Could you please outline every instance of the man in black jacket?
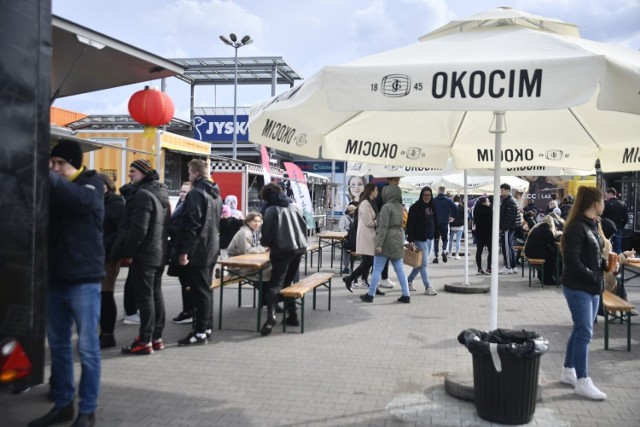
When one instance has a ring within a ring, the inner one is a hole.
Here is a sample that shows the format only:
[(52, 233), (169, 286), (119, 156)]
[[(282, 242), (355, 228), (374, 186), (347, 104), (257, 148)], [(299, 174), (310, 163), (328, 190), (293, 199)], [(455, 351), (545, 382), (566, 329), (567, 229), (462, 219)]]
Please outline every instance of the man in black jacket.
[(131, 196), (126, 205), (126, 213), (121, 226), (121, 243), (122, 257), (130, 261), (129, 274), (134, 290), (136, 304), (140, 312), (139, 336), (128, 346), (121, 349), (126, 354), (147, 355), (164, 348), (162, 337), (165, 321), (165, 308), (161, 285), (162, 275), (167, 255), (168, 229), (170, 205), (166, 185), (159, 183), (159, 175), (147, 160), (139, 159), (131, 163), (128, 176), (134, 185)]
[(505, 183), (500, 185), (500, 190), (502, 199), (500, 207), (500, 229), (503, 254), (505, 267), (499, 271), (499, 274), (513, 274), (517, 273), (516, 258), (516, 254), (513, 248), (513, 242), (516, 228), (522, 224), (518, 224), (518, 212), (519, 208), (515, 199), (511, 194), (511, 188), (509, 184)]
[[(276, 322), (276, 307), (280, 289), (291, 285), (299, 269), (300, 260), (308, 245), (307, 236), (307, 226), (304, 216), (299, 208), (291, 203), (278, 185), (270, 183), (264, 186), (260, 193), (261, 199), (265, 202), (264, 221), (262, 227), (261, 244), (269, 249), (269, 256), (272, 266), (272, 274), (267, 291), (267, 319), (260, 332), (264, 336), (269, 335)], [(286, 321), (288, 325), (297, 326), (299, 325), (294, 301), (285, 301), (285, 308), (288, 312)]]
[(49, 277), (46, 304), (48, 341), (51, 352), (52, 382), (52, 395), (55, 402), (54, 408), (45, 415), (28, 424), (33, 427), (51, 425), (72, 420), (74, 416), (74, 398), (76, 391), (74, 384), (74, 359), (72, 343), (72, 325), (75, 320), (78, 333), (78, 347), (82, 370), (78, 392), (79, 400), (79, 414), (73, 426), (90, 426), (95, 424), (95, 413), (100, 385), (100, 369), (101, 361), (98, 329), (100, 314), (100, 303), (101, 281), (105, 276), (103, 230), (104, 203), (102, 182), (97, 173), (82, 166), (83, 151), (75, 141), (63, 140), (51, 150), (50, 193), (49, 253)]
[(622, 231), (628, 222), (628, 212), (624, 203), (616, 197), (617, 193), (614, 188), (608, 188), (605, 193), (605, 207), (602, 216), (609, 219), (615, 223), (616, 227), (616, 231), (612, 239), (613, 251), (618, 254), (622, 253)]
[(212, 309), (213, 300), (211, 287), (211, 282), (213, 275), (213, 269), (220, 252), (219, 233), (219, 226), (222, 208), (222, 203), (219, 186), (208, 179), (207, 166), (203, 160), (195, 159), (188, 162), (189, 178), (192, 184), (192, 188), (187, 195), (184, 202), (182, 215), (176, 237), (176, 251), (178, 255), (179, 265), (186, 266), (184, 271), (187, 281), (191, 286), (191, 294), (193, 299), (194, 315), (193, 331), (185, 338), (178, 341), (179, 345), (206, 344), (208, 337), (211, 333), (213, 320)]

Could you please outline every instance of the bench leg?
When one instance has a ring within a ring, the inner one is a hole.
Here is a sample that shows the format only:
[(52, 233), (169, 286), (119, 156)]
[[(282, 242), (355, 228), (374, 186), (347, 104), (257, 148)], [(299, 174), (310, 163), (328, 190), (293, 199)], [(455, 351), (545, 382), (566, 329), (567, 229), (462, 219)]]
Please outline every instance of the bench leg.
[(304, 328), (305, 310), (305, 295), (303, 295), (301, 299), (301, 307), (300, 326), (301, 334), (305, 333), (304, 332)]
[(545, 267), (543, 263), (540, 267), (541, 269), (541, 288), (544, 288), (544, 277), (545, 277), (544, 273), (544, 269)]
[(627, 329), (627, 351), (630, 352), (631, 350), (631, 312), (629, 311), (627, 312), (622, 314), (623, 317), (626, 317)]
[(604, 313), (604, 320), (605, 324), (604, 329), (604, 349), (608, 351), (609, 325), (609, 314), (608, 310), (605, 308), (603, 309)]

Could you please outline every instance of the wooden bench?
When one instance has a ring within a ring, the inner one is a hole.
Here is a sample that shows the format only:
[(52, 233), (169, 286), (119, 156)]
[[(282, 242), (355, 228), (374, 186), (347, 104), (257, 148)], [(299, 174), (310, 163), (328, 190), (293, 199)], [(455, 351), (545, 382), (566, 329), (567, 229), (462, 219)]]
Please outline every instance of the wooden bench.
[[(614, 316), (612, 320), (619, 318), (621, 324), (626, 323), (627, 327), (627, 351), (631, 351), (631, 312), (635, 307), (631, 304), (607, 290), (605, 290), (602, 295), (602, 300), (605, 317), (604, 348), (605, 350), (609, 349), (608, 341), (609, 337), (609, 314)], [(615, 314), (616, 312), (620, 312), (620, 317)]]
[[(313, 257), (315, 253), (319, 253), (320, 251), (320, 247), (318, 243), (313, 243), (308, 246), (305, 253), (301, 256), (304, 258), (305, 265), (305, 269), (304, 272), (306, 276), (308, 273), (307, 265), (308, 263), (308, 258), (310, 261), (311, 268), (313, 268)], [(320, 264), (318, 261), (317, 269), (318, 273), (320, 270)]]
[[(523, 264), (525, 259), (528, 264), (528, 272), (529, 288), (531, 286), (532, 271), (535, 275), (535, 271), (540, 267), (540, 277), (541, 287), (544, 288), (544, 267), (545, 259), (529, 258), (525, 256), (523, 258)], [(524, 271), (524, 266), (523, 269)]]
[[(328, 309), (330, 312), (331, 306), (331, 282), (333, 277), (333, 273), (323, 273), (317, 272), (288, 287), (281, 289), (280, 293), (283, 297), (294, 299), (294, 304), (301, 306), (300, 327), (300, 332), (304, 334), (305, 294), (313, 289), (313, 309), (316, 310), (316, 292), (318, 287), (323, 286), (328, 289)], [(286, 332), (286, 322), (287, 310), (285, 309), (282, 322), (283, 332)]]

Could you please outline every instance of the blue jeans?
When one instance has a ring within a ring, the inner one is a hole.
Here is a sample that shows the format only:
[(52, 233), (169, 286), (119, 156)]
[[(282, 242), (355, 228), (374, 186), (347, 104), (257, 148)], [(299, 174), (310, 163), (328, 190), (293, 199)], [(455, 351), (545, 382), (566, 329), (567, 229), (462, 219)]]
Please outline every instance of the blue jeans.
[(74, 358), (72, 346), (72, 326), (75, 321), (78, 338), (78, 351), (82, 368), (78, 394), (79, 398), (79, 413), (95, 413), (100, 385), (101, 360), (98, 330), (100, 315), (101, 283), (89, 283), (87, 284), (65, 285), (54, 284), (49, 287), (47, 297), (47, 329), (49, 345), (51, 351), (52, 375), (52, 391), (56, 407), (60, 408), (69, 404), (73, 399), (75, 394), (74, 377)]
[(597, 312), (600, 296), (590, 294), (584, 291), (563, 287), (563, 292), (572, 316), (574, 326), (567, 345), (564, 367), (576, 369), (577, 378), (584, 378), (588, 376), (588, 347), (592, 337), (593, 325)]
[(623, 253), (622, 252), (622, 237), (623, 239), (622, 233), (622, 229), (617, 229), (613, 237), (612, 241), (613, 251), (617, 254)]
[(416, 247), (422, 251), (422, 263), (420, 267), (413, 268), (408, 277), (408, 282), (413, 282), (419, 272), (420, 274), (425, 288), (430, 288), (430, 281), (429, 281), (427, 268), (428, 266), (428, 260), (430, 256), (432, 250), (433, 244), (433, 239), (429, 239), (426, 241), (415, 241), (414, 243)]
[(464, 230), (463, 229), (457, 230), (452, 230), (450, 226), (449, 243), (448, 253), (453, 253), (453, 250), (452, 252), (454, 242), (455, 240), (456, 248), (455, 253), (458, 254), (460, 253), (460, 244), (462, 235)]
[(403, 267), (403, 258), (391, 259), (383, 255), (376, 255), (374, 258), (373, 270), (368, 293), (371, 296), (375, 296), (377, 288), (381, 279), (382, 271), (388, 259), (393, 267), (399, 280), (403, 296), (410, 296), (409, 292), (407, 279)]

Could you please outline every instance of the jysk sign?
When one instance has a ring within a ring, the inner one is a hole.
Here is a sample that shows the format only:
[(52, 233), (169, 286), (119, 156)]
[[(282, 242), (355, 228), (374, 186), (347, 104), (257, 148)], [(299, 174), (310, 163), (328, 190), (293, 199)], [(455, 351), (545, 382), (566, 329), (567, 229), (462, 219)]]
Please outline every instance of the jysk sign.
[[(233, 132), (234, 128), (233, 121), (233, 115), (199, 115), (194, 118), (194, 139), (202, 141), (209, 141), (213, 142), (222, 141), (233, 141)], [(237, 115), (237, 141), (249, 142), (248, 127), (248, 115)]]

